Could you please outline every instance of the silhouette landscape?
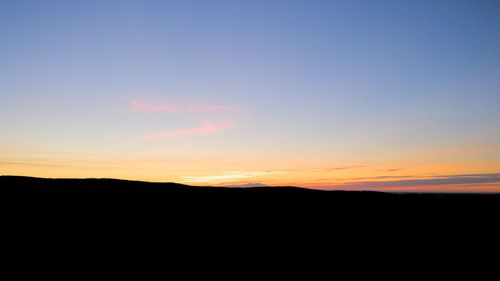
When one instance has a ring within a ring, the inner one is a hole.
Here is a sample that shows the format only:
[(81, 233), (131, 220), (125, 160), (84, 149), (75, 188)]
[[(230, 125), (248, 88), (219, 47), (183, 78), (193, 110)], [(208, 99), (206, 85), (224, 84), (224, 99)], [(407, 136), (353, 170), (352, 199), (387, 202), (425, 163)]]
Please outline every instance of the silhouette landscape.
[(460, 213), (464, 218), (471, 212), (487, 212), (500, 206), (500, 99), (498, 74), (500, 70), (500, 1), (286, 0), (131, 0), (82, 0), (66, 1), (44, 0), (1, 0), (0, 13), (0, 199), (9, 212), (29, 210), (34, 215), (44, 210), (86, 212), (130, 209), (165, 215), (191, 213), (195, 216), (251, 214), (298, 217), (324, 217), (325, 222), (347, 214), (395, 216), (401, 210), (417, 213)]
[(183, 210), (209, 212), (225, 210), (256, 213), (269, 211), (294, 212), (333, 214), (337, 212), (376, 212), (401, 210), (427, 212), (432, 211), (444, 211), (450, 213), (460, 211), (492, 211), (500, 208), (500, 194), (470, 193), (396, 193), (365, 191), (326, 191), (287, 186), (279, 187), (226, 187), (192, 186), (174, 183), (161, 183), (108, 179), (52, 179), (14, 176), (0, 176), (0, 195), (6, 203), (21, 203), (32, 208), (32, 204), (45, 206), (62, 205), (72, 208), (89, 204), (95, 207), (102, 203), (101, 207), (110, 208), (118, 206), (165, 209), (175, 209), (179, 207)]

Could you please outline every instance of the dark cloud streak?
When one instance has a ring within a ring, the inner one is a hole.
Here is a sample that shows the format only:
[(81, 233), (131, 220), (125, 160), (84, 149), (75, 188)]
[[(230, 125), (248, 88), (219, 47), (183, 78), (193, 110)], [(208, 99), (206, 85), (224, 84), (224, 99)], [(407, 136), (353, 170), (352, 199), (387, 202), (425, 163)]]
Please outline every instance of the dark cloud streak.
[(394, 169), (389, 169), (375, 170), (378, 172), (393, 172), (401, 170), (402, 169), (396, 168), (392, 168)]
[(328, 169), (324, 169), (327, 171), (340, 170), (352, 169), (359, 168), (364, 168), (368, 166), (362, 165), (351, 165), (353, 166), (348, 166), (336, 167)]
[(468, 174), (441, 176), (433, 176), (432, 178), (424, 179), (413, 179), (389, 181), (375, 181), (353, 182), (342, 184), (343, 187), (366, 189), (370, 189), (400, 187), (430, 186), (451, 185), (477, 184), (496, 183), (500, 183), (500, 173), (492, 173), (490, 174)]

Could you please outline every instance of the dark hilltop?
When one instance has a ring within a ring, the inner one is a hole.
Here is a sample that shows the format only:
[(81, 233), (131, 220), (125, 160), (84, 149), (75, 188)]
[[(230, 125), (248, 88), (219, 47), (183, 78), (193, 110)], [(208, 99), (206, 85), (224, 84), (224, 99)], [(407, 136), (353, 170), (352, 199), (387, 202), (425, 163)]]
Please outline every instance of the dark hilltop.
[(34, 204), (42, 206), (57, 205), (65, 205), (71, 207), (93, 203), (96, 207), (112, 206), (133, 207), (141, 205), (145, 208), (173, 208), (180, 207), (184, 209), (192, 208), (208, 210), (231, 208), (235, 210), (250, 210), (257, 211), (265, 209), (275, 209), (283, 211), (292, 211), (302, 210), (308, 212), (362, 211), (367, 210), (372, 212), (402, 209), (427, 211), (432, 210), (453, 211), (466, 210), (486, 210), (500, 207), (500, 194), (479, 194), (470, 193), (466, 194), (446, 193), (392, 193), (368, 191), (328, 191), (314, 190), (296, 187), (256, 187), (250, 188), (208, 187), (192, 186), (174, 183), (157, 183), (111, 179), (52, 179), (12, 176), (0, 176), (0, 195), (4, 203)]

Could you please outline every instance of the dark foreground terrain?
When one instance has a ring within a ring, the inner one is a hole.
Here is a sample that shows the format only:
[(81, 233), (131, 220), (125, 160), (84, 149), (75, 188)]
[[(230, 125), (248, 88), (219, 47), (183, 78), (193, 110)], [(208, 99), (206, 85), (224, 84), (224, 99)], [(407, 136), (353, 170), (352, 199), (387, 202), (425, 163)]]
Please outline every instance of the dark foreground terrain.
[[(196, 187), (170, 183), (152, 183), (105, 179), (48, 179), (0, 176), (0, 222), (4, 233), (10, 233), (14, 240), (31, 241), (50, 247), (50, 243), (62, 239), (76, 239), (78, 245), (89, 245), (112, 244), (123, 250), (127, 250), (131, 241), (135, 244), (148, 245), (154, 249), (164, 242), (171, 248), (193, 246), (203, 249), (209, 246), (211, 253), (219, 251), (221, 244), (239, 252), (242, 247), (251, 250), (251, 242), (258, 241), (259, 249), (268, 244), (294, 252), (298, 241), (310, 248), (321, 249), (330, 244), (335, 246), (328, 254), (333, 255), (342, 247), (353, 250), (353, 244), (362, 247), (378, 244), (381, 248), (377, 252), (384, 251), (386, 244), (408, 250), (408, 240), (442, 241), (460, 240), (459, 245), (465, 241), (482, 242), (488, 235), (495, 238), (500, 207), (500, 194), (396, 194), (377, 192), (321, 191), (290, 187), (235, 188)], [(477, 238), (472, 239), (470, 233), (475, 234)], [(400, 240), (400, 244), (394, 243), (395, 239)]]
[(267, 212), (287, 214), (287, 213), (328, 214), (335, 216), (343, 214), (361, 213), (366, 215), (384, 212), (394, 215), (401, 211), (439, 212), (452, 213), (456, 212), (471, 213), (496, 211), (500, 210), (500, 194), (444, 194), (422, 193), (397, 193), (349, 191), (322, 191), (291, 187), (226, 188), (218, 187), (198, 187), (172, 183), (155, 183), (109, 179), (49, 179), (9, 176), (0, 176), (0, 198), (4, 206), (11, 205), (17, 207), (36, 208), (41, 211), (52, 208), (62, 208), (61, 210), (95, 211), (101, 209), (114, 209), (118, 208), (141, 211), (172, 211), (176, 213), (186, 213), (193, 212), (201, 214), (214, 213), (260, 213)]

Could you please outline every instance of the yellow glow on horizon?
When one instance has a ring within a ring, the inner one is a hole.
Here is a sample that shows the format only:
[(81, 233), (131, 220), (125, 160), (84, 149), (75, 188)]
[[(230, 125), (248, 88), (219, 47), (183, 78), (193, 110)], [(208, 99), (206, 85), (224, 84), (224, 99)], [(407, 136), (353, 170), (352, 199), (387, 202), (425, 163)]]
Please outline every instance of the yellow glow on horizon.
[[(262, 156), (256, 155), (218, 155), (214, 154), (198, 155), (136, 155), (132, 154), (104, 155), (50, 153), (44, 154), (18, 154), (14, 153), (4, 154), (0, 161), (0, 174), (5, 175), (14, 175), (59, 178), (116, 178), (134, 180), (165, 182), (177, 182), (198, 185), (239, 185), (251, 182), (277, 186), (299, 186), (323, 189), (334, 189), (347, 184), (369, 182), (388, 182), (411, 179), (430, 179), (437, 176), (469, 174), (491, 174), (500, 172), (500, 160), (462, 159), (458, 161), (444, 157), (438, 158), (434, 152), (423, 156), (408, 157), (381, 162), (340, 161), (320, 155), (304, 158), (302, 154), (279, 157), (262, 152)], [(458, 186), (433, 186), (386, 188), (391, 191), (426, 190), (447, 190), (464, 191), (468, 188), (489, 191), (500, 191), (500, 186), (495, 184), (483, 185), (470, 184)], [(485, 151), (479, 148), (466, 150), (468, 153)]]

